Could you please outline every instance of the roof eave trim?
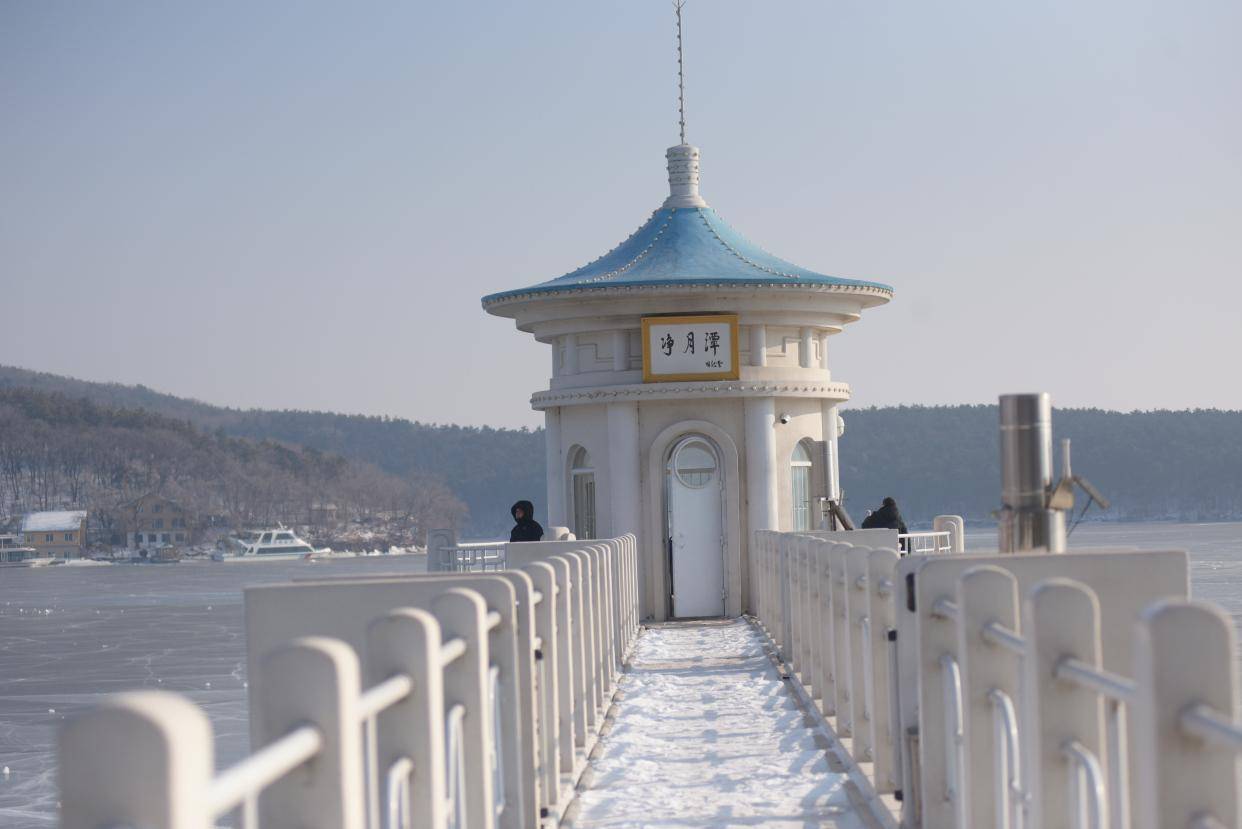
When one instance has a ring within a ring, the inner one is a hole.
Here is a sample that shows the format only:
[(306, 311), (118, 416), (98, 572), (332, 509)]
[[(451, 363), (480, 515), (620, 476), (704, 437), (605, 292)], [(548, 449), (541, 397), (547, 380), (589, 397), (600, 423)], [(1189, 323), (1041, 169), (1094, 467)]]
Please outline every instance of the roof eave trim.
[(893, 287), (877, 283), (817, 282), (757, 279), (753, 280), (718, 280), (657, 282), (638, 284), (618, 284), (576, 285), (526, 289), (502, 292), (485, 296), (480, 300), (484, 309), (530, 300), (560, 298), (573, 295), (619, 293), (629, 294), (654, 292), (671, 293), (688, 290), (725, 289), (756, 289), (807, 290), (818, 292), (851, 293), (891, 299), (894, 293)]

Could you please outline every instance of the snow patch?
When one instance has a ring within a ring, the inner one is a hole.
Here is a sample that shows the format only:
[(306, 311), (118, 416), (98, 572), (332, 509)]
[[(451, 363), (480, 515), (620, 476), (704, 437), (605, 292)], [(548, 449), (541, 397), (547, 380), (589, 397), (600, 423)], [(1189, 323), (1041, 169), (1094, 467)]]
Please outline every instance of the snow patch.
[(830, 771), (826, 754), (788, 689), (768, 659), (757, 631), (741, 620), (655, 626), (640, 638), (631, 668), (622, 681), (615, 724), (602, 741), (602, 751), (592, 763), (593, 779), (579, 795), (574, 827), (724, 827), (742, 825), (771, 827), (867, 827), (869, 822), (854, 810), (846, 790), (847, 774)]
[(87, 511), (47, 511), (31, 513), (25, 516), (22, 526), (22, 532), (42, 532), (75, 531), (81, 529), (81, 522), (87, 518)]

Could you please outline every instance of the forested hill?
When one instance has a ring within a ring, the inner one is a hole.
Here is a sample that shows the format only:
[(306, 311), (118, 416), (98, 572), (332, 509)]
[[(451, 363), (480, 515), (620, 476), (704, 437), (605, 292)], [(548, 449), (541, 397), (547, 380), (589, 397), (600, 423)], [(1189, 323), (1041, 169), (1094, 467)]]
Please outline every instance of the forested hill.
[(193, 424), (144, 409), (110, 407), (60, 393), (13, 387), (0, 387), (0, 519), (30, 511), (64, 508), (89, 510), (99, 530), (114, 531), (122, 504), (151, 491), (176, 500), (201, 519), (236, 527), (307, 523), (312, 504), (333, 503), (350, 519), (377, 516), (405, 516), (416, 528), (418, 537), (426, 529), (460, 521), (466, 507), (440, 483), (426, 479), (404, 480), (356, 459), (270, 440), (252, 440), (204, 430)]
[[(442, 480), (469, 508), (468, 534), (496, 535), (508, 528), (508, 505), (519, 498), (530, 498), (540, 506), (545, 498), (543, 436), (541, 431), (427, 425), (400, 419), (314, 412), (229, 409), (158, 393), (146, 388), (87, 382), (0, 366), (0, 384), (53, 391), (115, 407), (147, 409), (232, 436), (299, 444), (371, 463), (407, 481), (429, 476)], [(1057, 409), (1053, 418), (1057, 436), (1073, 439), (1075, 471), (1091, 480), (1114, 504), (1108, 516), (1125, 519), (1166, 518), (1188, 520), (1242, 519), (1242, 412), (1209, 410), (1120, 413), (1088, 409)], [(973, 520), (987, 520), (999, 503), (998, 431), (996, 406), (845, 408), (846, 432), (841, 442), (842, 480), (848, 510), (858, 518), (888, 494), (897, 498), (908, 519), (923, 526), (938, 513), (959, 513)]]
[[(1088, 479), (1113, 503), (1106, 517), (1125, 520), (1153, 519), (1212, 520), (1242, 519), (1242, 412), (1218, 410), (1115, 412), (1093, 409), (1056, 409), (1053, 416), (1054, 434), (1072, 441), (1074, 471)], [(1000, 502), (998, 417), (997, 406), (899, 407), (843, 410), (847, 428), (841, 442), (842, 484), (850, 513), (860, 516), (887, 495), (895, 496), (908, 518), (923, 523), (938, 513), (961, 514), (972, 519), (987, 519)]]
[(436, 480), (443, 482), (469, 508), (465, 533), (475, 536), (498, 536), (512, 525), (508, 507), (521, 497), (542, 503), (545, 497), (544, 448), (542, 431), (428, 425), (398, 418), (286, 410), (244, 410), (222, 407), (157, 392), (145, 387), (86, 381), (0, 365), (0, 390), (10, 386), (60, 394), (114, 408), (141, 409), (192, 423), (215, 434), (296, 444), (364, 461), (407, 481)]

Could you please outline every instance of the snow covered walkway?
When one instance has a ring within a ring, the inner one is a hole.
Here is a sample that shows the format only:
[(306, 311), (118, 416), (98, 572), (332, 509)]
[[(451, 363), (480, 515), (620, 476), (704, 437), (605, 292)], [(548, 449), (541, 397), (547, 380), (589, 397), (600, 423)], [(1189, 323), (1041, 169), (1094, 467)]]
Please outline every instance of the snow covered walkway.
[(845, 772), (826, 752), (824, 741), (811, 727), (764, 651), (760, 635), (743, 620), (658, 625), (642, 634), (629, 672), (622, 681), (611, 730), (604, 733), (566, 822), (575, 827), (764, 827), (866, 827), (873, 824), (853, 806)]

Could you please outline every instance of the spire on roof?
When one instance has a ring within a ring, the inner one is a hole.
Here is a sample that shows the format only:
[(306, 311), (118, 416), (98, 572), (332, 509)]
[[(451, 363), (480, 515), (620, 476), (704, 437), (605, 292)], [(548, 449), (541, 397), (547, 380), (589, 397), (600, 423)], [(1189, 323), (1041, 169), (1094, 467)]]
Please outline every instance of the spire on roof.
[(682, 9), (687, 0), (673, 0), (677, 24), (678, 94), (679, 111), (680, 144), (666, 150), (670, 195), (663, 204), (664, 208), (687, 208), (708, 206), (699, 193), (699, 149), (686, 143), (686, 129), (684, 99), (684, 69), (682, 31)]
[(680, 144), (686, 145), (686, 129), (684, 99), (684, 72), (682, 26), (682, 9), (686, 0), (674, 0), (677, 25), (678, 88), (679, 108)]

